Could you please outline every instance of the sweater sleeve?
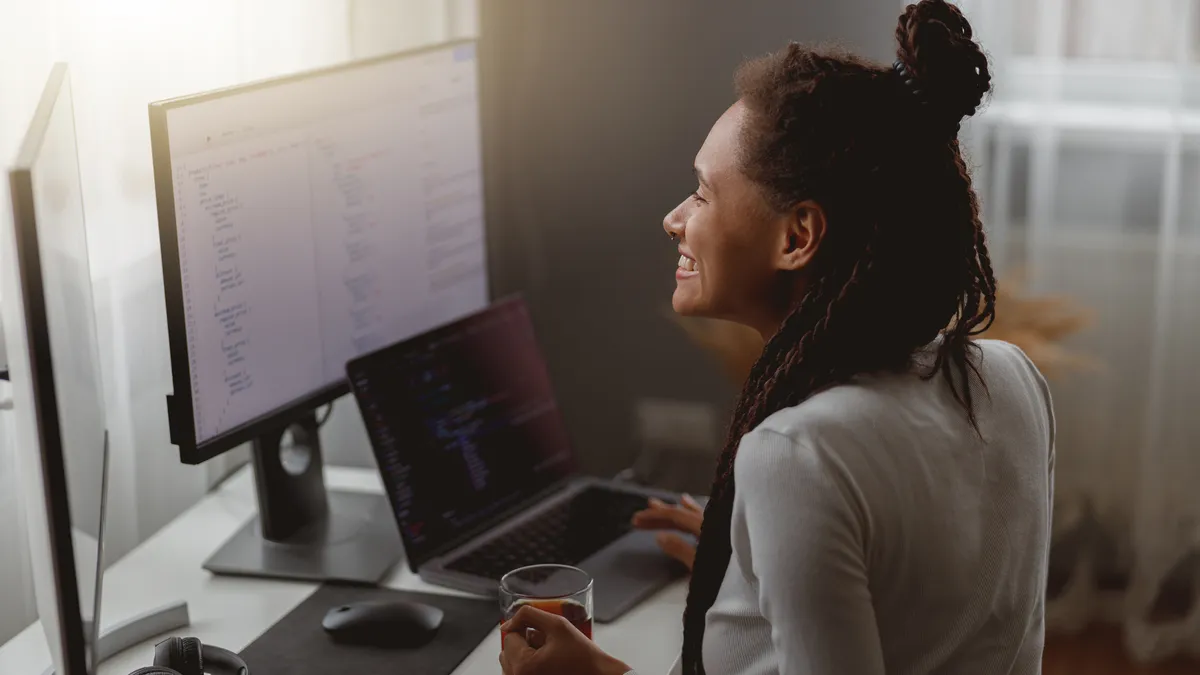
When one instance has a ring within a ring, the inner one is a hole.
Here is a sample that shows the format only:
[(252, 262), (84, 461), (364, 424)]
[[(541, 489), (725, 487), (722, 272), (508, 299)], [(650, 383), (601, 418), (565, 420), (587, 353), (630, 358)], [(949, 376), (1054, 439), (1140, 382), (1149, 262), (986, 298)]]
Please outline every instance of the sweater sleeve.
[(760, 611), (769, 623), (780, 675), (839, 674), (884, 675), (884, 660), (869, 587), (866, 559), (866, 516), (853, 481), (834, 455), (804, 446), (787, 435), (761, 428), (744, 437), (736, 461), (735, 527), (744, 528), (742, 540), (735, 536), (734, 547), (748, 545), (750, 568), (756, 579)]

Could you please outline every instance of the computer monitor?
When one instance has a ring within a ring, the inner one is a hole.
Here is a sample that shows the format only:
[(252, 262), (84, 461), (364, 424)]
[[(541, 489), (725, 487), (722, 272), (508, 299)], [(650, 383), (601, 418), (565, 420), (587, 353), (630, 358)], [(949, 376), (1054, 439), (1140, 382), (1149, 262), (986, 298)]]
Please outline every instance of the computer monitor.
[(401, 546), (386, 499), (325, 491), (315, 409), (349, 392), (344, 369), (347, 360), (481, 309), (488, 303), (476, 48), (474, 41), (455, 42), (151, 104), (149, 112), (174, 390), (167, 398), (172, 438), (184, 463), (199, 463), (240, 444), (252, 442), (260, 514), (204, 564), (215, 573), (375, 583), (400, 559)]
[(58, 674), (83, 675), (94, 671), (101, 596), (108, 442), (70, 85), (67, 66), (59, 62), (53, 68), (17, 158), (9, 173), (14, 226), (3, 242), (5, 298), (12, 300), (6, 323), (16, 445), (26, 508), (37, 606)]

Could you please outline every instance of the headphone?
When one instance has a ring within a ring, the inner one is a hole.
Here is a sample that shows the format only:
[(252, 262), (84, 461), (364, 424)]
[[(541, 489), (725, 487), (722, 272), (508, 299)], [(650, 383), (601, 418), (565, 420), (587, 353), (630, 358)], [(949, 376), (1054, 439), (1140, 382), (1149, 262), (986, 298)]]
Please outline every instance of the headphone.
[(202, 645), (199, 639), (190, 637), (185, 638), (171, 637), (155, 645), (154, 665), (136, 670), (129, 675), (203, 675), (207, 673), (211, 675), (249, 675), (249, 668), (240, 656), (227, 650), (209, 645)]

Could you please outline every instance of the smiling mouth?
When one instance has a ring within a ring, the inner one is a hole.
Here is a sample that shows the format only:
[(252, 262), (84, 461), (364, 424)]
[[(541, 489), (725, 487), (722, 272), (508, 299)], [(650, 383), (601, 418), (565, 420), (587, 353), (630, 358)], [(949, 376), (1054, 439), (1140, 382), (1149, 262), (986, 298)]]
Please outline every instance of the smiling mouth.
[(678, 268), (683, 271), (688, 272), (694, 272), (698, 270), (698, 263), (695, 259), (690, 258), (685, 255), (681, 255), (678, 262)]

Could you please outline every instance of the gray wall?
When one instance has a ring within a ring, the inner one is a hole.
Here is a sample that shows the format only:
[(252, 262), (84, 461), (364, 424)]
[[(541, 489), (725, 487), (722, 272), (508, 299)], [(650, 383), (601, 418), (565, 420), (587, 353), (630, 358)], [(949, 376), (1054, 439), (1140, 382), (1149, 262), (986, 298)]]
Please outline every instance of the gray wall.
[(640, 443), (634, 421), (637, 403), (646, 397), (697, 401), (711, 406), (719, 436), (735, 391), (667, 318), (677, 255), (660, 226), (663, 215), (694, 188), (690, 164), (712, 123), (732, 101), (731, 75), (740, 60), (783, 46), (788, 40), (836, 42), (889, 63), (894, 57), (894, 26), (903, 5), (885, 0), (592, 0), (482, 0), (480, 18), (491, 266), (496, 294), (522, 290), (530, 303), (568, 422), (589, 471), (608, 475), (632, 463)]

